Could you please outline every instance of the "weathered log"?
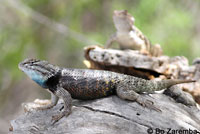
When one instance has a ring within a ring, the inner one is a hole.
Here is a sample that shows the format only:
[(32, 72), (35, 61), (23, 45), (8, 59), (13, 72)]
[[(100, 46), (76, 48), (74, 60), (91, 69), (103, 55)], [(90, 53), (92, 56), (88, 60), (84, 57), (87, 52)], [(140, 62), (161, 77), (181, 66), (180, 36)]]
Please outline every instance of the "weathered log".
[(159, 75), (166, 76), (163, 78), (178, 78), (179, 74), (180, 71), (183, 70), (189, 66), (188, 61), (185, 57), (181, 56), (178, 56), (171, 58), (167, 56), (153, 57), (148, 56), (150, 55), (144, 55), (139, 52), (140, 51), (130, 50), (124, 50), (108, 49), (104, 49), (97, 46), (90, 46), (86, 48), (85, 49), (85, 59), (89, 61), (91, 65), (90, 68), (97, 69), (108, 70), (123, 73), (140, 77), (149, 79), (157, 77), (161, 76)]
[(52, 125), (51, 119), (53, 115), (57, 114), (63, 105), (61, 101), (53, 108), (46, 111), (36, 111), (31, 108), (39, 106), (34, 103), (27, 103), (24, 105), (26, 113), (20, 116), (16, 119), (11, 121), (11, 126), (10, 130), (13, 130), (9, 133), (19, 134), (36, 133), (63, 133), (78, 134), (82, 133), (87, 134), (94, 134), (98, 133), (107, 134), (115, 133), (132, 134), (142, 134), (147, 133), (148, 130), (152, 129), (153, 133), (154, 132), (159, 129), (167, 132), (168, 128), (176, 130), (180, 129), (185, 130), (196, 130), (200, 131), (200, 111), (197, 107), (193, 106), (186, 106), (180, 103), (176, 103), (173, 99), (163, 94), (152, 94), (151, 97), (146, 95), (142, 96), (154, 102), (154, 105), (159, 108), (163, 112), (159, 112), (146, 108), (145, 108), (135, 102), (126, 101), (121, 99), (116, 96), (113, 96), (105, 98), (88, 101), (74, 101), (73, 104), (77, 106), (72, 107), (72, 113), (68, 117), (64, 117), (56, 123)]

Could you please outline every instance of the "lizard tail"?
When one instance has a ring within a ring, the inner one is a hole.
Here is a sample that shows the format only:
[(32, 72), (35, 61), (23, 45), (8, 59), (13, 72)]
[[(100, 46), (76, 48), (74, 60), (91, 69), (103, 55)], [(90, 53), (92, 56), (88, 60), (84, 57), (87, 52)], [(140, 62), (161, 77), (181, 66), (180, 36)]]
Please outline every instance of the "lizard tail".
[[(196, 82), (196, 80), (186, 80), (174, 79), (176, 80), (172, 80), (171, 85), (169, 84), (171, 86), (176, 84), (187, 83)], [(170, 82), (169, 81), (169, 83), (170, 83)]]
[(194, 80), (187, 80), (173, 79), (168, 79), (170, 80), (165, 80), (157, 81), (155, 82), (154, 80), (155, 84), (154, 82), (155, 86), (154, 89), (151, 90), (157, 91), (167, 88), (168, 88), (174, 85), (179, 84), (186, 83), (197, 82)]

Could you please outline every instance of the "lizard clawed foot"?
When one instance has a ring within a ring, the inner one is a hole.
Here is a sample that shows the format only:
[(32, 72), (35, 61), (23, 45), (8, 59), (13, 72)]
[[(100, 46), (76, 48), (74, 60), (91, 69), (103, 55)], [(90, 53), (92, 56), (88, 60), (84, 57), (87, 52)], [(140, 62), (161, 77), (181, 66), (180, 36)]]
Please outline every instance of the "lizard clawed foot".
[(65, 114), (63, 113), (60, 114), (52, 116), (51, 123), (52, 121), (52, 125), (59, 121), (61, 118), (65, 116)]
[(50, 109), (55, 106), (55, 103), (53, 103), (49, 100), (38, 100), (38, 99), (33, 102), (36, 104), (41, 106), (39, 107), (34, 108), (37, 110), (45, 110)]
[(137, 97), (136, 102), (137, 102), (144, 107), (146, 107), (150, 109), (152, 109), (156, 111), (160, 112), (162, 111), (158, 108), (154, 106), (154, 102), (147, 99), (141, 98), (142, 97), (138, 98)]
[(36, 110), (45, 110), (50, 109), (54, 107), (55, 106), (50, 104), (45, 106), (39, 107), (37, 107)]
[(146, 55), (150, 55), (148, 51), (146, 50), (140, 50), (140, 54), (148, 56)]
[(69, 115), (71, 111), (63, 111), (63, 112), (57, 115), (52, 116), (51, 123), (52, 121), (52, 125), (53, 125), (57, 122), (62, 118), (65, 116), (68, 116)]

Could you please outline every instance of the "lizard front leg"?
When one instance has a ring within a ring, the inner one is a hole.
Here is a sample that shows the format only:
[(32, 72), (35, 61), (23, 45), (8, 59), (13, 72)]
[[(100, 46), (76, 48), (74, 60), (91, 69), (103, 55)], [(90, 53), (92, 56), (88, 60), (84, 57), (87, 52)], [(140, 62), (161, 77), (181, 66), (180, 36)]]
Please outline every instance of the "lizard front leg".
[(123, 99), (133, 101), (135, 101), (144, 107), (145, 107), (156, 110), (157, 111), (162, 111), (154, 106), (152, 101), (146, 99), (139, 94), (134, 91), (135, 90), (130, 89), (125, 86), (118, 86), (116, 90), (118, 96)]
[(111, 48), (110, 47), (112, 44), (113, 43), (116, 41), (117, 36), (118, 35), (115, 34), (111, 35), (111, 36), (104, 46), (105, 49)]
[(67, 116), (71, 113), (72, 100), (71, 96), (68, 91), (61, 87), (60, 87), (55, 91), (55, 95), (62, 99), (63, 99), (64, 103), (64, 108), (62, 112), (60, 114), (52, 116), (52, 120), (55, 121), (52, 123), (54, 123), (61, 119), (62, 117)]
[(59, 96), (57, 96), (52, 93), (51, 94), (51, 103), (47, 105), (40, 107), (36, 108), (39, 110), (44, 110), (49, 109), (53, 107), (57, 104), (59, 98), (57, 97)]

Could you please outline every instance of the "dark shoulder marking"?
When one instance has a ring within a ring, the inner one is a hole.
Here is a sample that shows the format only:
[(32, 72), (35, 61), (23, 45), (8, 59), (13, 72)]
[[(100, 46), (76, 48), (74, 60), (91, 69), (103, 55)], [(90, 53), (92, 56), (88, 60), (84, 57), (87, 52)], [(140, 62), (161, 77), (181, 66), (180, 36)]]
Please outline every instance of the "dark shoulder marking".
[(57, 88), (56, 88), (59, 82), (59, 80), (61, 76), (61, 72), (58, 72), (58, 73), (51, 77), (46, 81), (46, 84), (50, 91), (54, 93), (55, 92)]

